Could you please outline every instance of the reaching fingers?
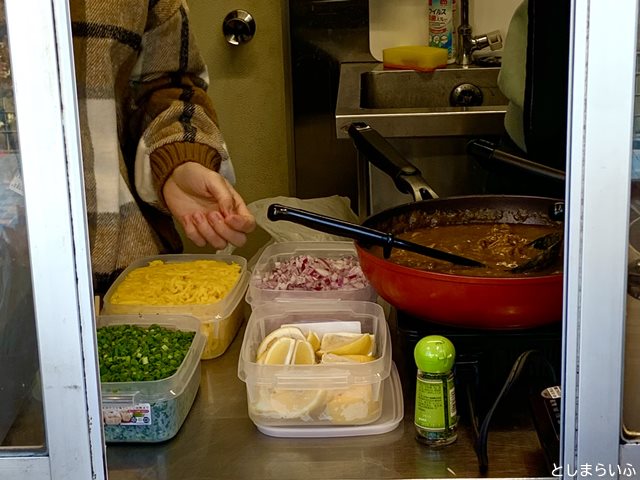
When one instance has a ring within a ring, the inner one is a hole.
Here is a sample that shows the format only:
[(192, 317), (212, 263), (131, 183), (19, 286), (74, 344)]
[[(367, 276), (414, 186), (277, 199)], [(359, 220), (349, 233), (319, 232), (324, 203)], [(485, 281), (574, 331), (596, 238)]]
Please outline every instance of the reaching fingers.
[(223, 216), (225, 225), (220, 227), (219, 232), (229, 241), (239, 247), (238, 241), (245, 242), (245, 235), (238, 235), (238, 233), (245, 234), (252, 232), (255, 228), (256, 224), (254, 217), (247, 207), (243, 199), (231, 185), (225, 179), (228, 189), (233, 197), (234, 205), (234, 210)]
[(210, 212), (208, 215), (209, 221), (212, 225), (218, 235), (223, 239), (237, 247), (243, 246), (246, 241), (246, 234), (242, 231), (236, 229), (228, 223), (228, 217), (224, 219), (219, 212)]
[(244, 216), (253, 218), (253, 216), (248, 209), (242, 197), (238, 193), (235, 189), (229, 185), (230, 190), (234, 200), (235, 208), (235, 213)]
[(214, 226), (205, 215), (199, 212), (197, 212), (188, 217), (190, 226), (188, 230), (185, 225), (185, 233), (197, 246), (202, 247), (206, 246), (207, 243), (216, 249), (220, 250), (227, 246), (227, 241), (217, 233)]
[(225, 217), (230, 214), (234, 213), (237, 207), (236, 204), (238, 195), (233, 187), (224, 177), (220, 176), (221, 183), (216, 192), (215, 196), (219, 206), (220, 213)]
[(251, 233), (255, 228), (256, 224), (255, 219), (251, 214), (247, 215), (238, 214), (234, 214), (227, 217), (225, 221), (228, 226), (234, 230), (245, 233)]
[(217, 249), (224, 249), (229, 242), (236, 246), (242, 246), (247, 240), (246, 234), (255, 229), (255, 219), (247, 207), (243, 199), (226, 179), (217, 173), (212, 171), (200, 175), (201, 182), (186, 182), (184, 177), (190, 177), (185, 173), (194, 173), (185, 168), (179, 172), (184, 176), (176, 175), (176, 179), (181, 181), (168, 180), (164, 190), (166, 202), (170, 209), (180, 220), (183, 226), (185, 234), (197, 246), (202, 247), (208, 244)]
[(180, 217), (179, 220), (183, 228), (186, 237), (190, 239), (193, 243), (199, 247), (204, 247), (207, 243), (205, 238), (200, 235), (197, 228), (192, 219), (190, 215), (185, 215), (187, 216)]
[(218, 205), (218, 207), (223, 216), (226, 216), (234, 212), (236, 200), (235, 196), (237, 195), (235, 191), (228, 181), (223, 177), (216, 173), (210, 177), (211, 183), (209, 186), (209, 190), (213, 195)]
[(253, 231), (256, 225), (255, 218), (249, 210), (240, 195), (233, 191), (235, 199), (236, 205), (235, 213), (232, 214), (225, 217), (225, 221), (230, 228), (245, 233), (249, 233)]

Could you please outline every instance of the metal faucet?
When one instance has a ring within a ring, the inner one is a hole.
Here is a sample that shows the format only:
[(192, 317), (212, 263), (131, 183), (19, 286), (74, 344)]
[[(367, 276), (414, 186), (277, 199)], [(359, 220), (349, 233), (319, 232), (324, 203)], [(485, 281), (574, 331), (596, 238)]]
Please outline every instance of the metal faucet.
[(492, 51), (502, 48), (503, 44), (500, 32), (496, 30), (486, 34), (476, 36), (472, 36), (472, 28), (469, 22), (469, 0), (461, 0), (460, 17), (461, 21), (457, 31), (458, 37), (458, 46), (457, 63), (464, 67), (468, 67), (471, 63), (471, 56), (474, 51), (483, 49), (489, 47)]

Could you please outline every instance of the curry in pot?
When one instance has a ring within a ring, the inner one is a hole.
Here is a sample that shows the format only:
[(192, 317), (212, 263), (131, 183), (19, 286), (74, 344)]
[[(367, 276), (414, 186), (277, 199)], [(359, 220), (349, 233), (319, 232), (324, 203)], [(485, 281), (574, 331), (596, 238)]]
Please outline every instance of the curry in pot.
[[(492, 223), (480, 223), (470, 224), (445, 225), (421, 228), (397, 234), (396, 237), (463, 256), (484, 263), (487, 267), (471, 267), (456, 265), (399, 249), (393, 249), (389, 260), (398, 264), (422, 270), (460, 275), (491, 277), (510, 277), (547, 275), (561, 272), (562, 268), (561, 258), (543, 270), (524, 273), (509, 272), (542, 252), (528, 244), (533, 240), (549, 233), (562, 232), (562, 227), (557, 225), (547, 225)], [(376, 248), (377, 254), (382, 255), (382, 248)]]

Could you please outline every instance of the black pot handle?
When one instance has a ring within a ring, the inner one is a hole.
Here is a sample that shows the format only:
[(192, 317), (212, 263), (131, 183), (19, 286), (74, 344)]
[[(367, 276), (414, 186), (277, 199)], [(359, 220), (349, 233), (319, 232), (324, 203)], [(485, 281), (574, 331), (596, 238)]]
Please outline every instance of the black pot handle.
[(438, 196), (422, 177), (420, 170), (413, 165), (378, 132), (367, 124), (360, 122), (349, 124), (348, 132), (359, 152), (370, 162), (392, 178), (399, 191), (412, 195), (415, 201), (438, 198)]
[(565, 172), (524, 158), (505, 151), (498, 148), (496, 144), (486, 139), (473, 139), (467, 145), (467, 149), (468, 153), (481, 159), (486, 160), (495, 160), (507, 165), (515, 167), (521, 170), (541, 176), (546, 178), (564, 183), (566, 178)]
[[(475, 139), (468, 142), (467, 147), (468, 153), (476, 157), (482, 161), (497, 161), (504, 164), (515, 167), (523, 171), (543, 177), (548, 180), (565, 183), (566, 179), (566, 175), (564, 171), (552, 168), (499, 149), (496, 144), (486, 139)], [(565, 204), (561, 200), (551, 205), (548, 212), (549, 217), (555, 221), (563, 221), (565, 214)]]

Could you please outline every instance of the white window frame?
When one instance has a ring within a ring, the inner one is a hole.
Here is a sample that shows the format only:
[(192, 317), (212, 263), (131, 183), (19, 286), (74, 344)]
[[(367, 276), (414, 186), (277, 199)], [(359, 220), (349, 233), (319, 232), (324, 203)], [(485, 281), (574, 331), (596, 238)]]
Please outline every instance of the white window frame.
[[(628, 459), (621, 455), (621, 418), (627, 264), (636, 47), (638, 0), (624, 0), (614, 3), (604, 0), (574, 0), (572, 20), (572, 51), (570, 63), (569, 135), (568, 150), (570, 161), (569, 169), (565, 290), (564, 373), (563, 422), (561, 462), (565, 479), (589, 469), (595, 477), (598, 464), (605, 468), (609, 479), (609, 467), (624, 466)], [(635, 469), (640, 470), (640, 463), (635, 462)]]
[(56, 0), (5, 0), (24, 186), (29, 243), (45, 425), (46, 451), (0, 452), (0, 478), (82, 480), (107, 478), (100, 401), (100, 390), (95, 338), (95, 319), (84, 200), (71, 28), (67, 2)]

